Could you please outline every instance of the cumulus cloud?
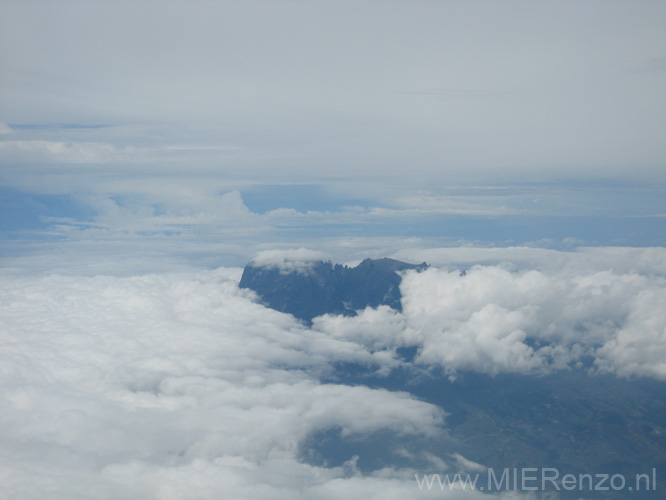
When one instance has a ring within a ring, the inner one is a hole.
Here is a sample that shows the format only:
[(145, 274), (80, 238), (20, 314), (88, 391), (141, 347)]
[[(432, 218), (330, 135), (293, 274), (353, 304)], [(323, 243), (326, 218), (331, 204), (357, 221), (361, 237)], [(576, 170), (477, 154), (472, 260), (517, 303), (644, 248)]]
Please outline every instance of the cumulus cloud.
[(344, 339), (361, 343), (373, 349), (382, 349), (400, 346), (406, 326), (406, 318), (393, 309), (387, 306), (381, 306), (375, 309), (369, 307), (362, 311), (356, 316), (324, 315), (313, 319), (313, 328), (328, 334), (334, 338)]
[[(587, 249), (574, 253), (542, 250), (515, 249), (516, 263), (506, 260), (494, 264), (472, 265), (464, 273), (457, 267), (432, 267), (422, 273), (406, 272), (401, 285), (403, 314), (384, 308), (364, 311), (356, 317), (345, 318), (326, 316), (315, 319), (315, 327), (337, 338), (354, 339), (374, 348), (392, 348), (418, 345), (417, 363), (443, 366), (452, 376), (461, 369), (491, 374), (503, 372), (543, 374), (551, 371), (576, 367), (628, 376), (647, 376), (664, 379), (666, 367), (666, 283), (663, 266), (666, 249), (647, 249)], [(511, 250), (489, 251), (484, 254), (499, 261), (511, 254)], [(443, 252), (450, 257), (463, 255), (466, 249), (457, 249)]]
[(634, 296), (628, 299), (630, 305), (625, 321), (614, 335), (597, 350), (595, 363), (600, 370), (612, 372), (627, 376), (636, 375), (666, 379), (666, 280), (661, 279), (657, 286), (647, 286), (641, 290), (637, 290)]

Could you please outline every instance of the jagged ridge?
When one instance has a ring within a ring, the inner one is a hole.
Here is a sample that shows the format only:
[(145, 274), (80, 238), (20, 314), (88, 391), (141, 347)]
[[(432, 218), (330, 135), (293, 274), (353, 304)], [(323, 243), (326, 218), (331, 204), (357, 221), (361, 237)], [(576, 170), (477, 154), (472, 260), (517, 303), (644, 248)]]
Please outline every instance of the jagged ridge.
[(287, 271), (274, 266), (258, 266), (252, 263), (245, 267), (239, 287), (251, 289), (257, 293), (268, 307), (291, 314), (300, 319), (310, 323), (314, 317), (327, 313), (354, 316), (358, 310), (385, 304), (401, 312), (401, 295), (399, 287), (401, 280), (399, 272), (409, 270), (423, 270), (429, 266), (425, 263), (415, 265), (388, 258), (366, 259), (354, 268), (322, 261), (313, 262), (303, 267)]

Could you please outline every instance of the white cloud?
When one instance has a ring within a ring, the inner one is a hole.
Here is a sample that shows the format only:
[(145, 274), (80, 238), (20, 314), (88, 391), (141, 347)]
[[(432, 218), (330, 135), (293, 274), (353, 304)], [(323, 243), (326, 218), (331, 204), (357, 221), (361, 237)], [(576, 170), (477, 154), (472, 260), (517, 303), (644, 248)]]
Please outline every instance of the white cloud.
[(657, 284), (649, 284), (628, 297), (629, 309), (626, 320), (619, 329), (602, 347), (597, 350), (595, 363), (600, 370), (612, 372), (625, 376), (647, 376), (665, 380), (666, 376), (666, 281), (662, 278)]
[[(101, 163), (110, 161), (118, 158), (120, 152), (112, 144), (98, 143), (77, 143), (56, 141), (32, 140), (0, 141), (0, 153), (5, 161), (9, 163), (28, 160), (33, 162), (38, 161), (50, 163)], [(127, 150), (124, 154), (128, 155), (133, 152)]]
[(403, 312), (399, 314), (386, 308), (364, 311), (357, 317), (346, 318), (326, 316), (315, 319), (315, 327), (337, 338), (355, 339), (373, 348), (392, 348), (411, 345), (419, 346), (417, 361), (429, 365), (438, 364), (454, 375), (460, 369), (492, 374), (501, 372), (538, 373), (583, 366), (588, 358), (594, 360), (593, 369), (625, 376), (647, 376), (666, 379), (664, 360), (666, 352), (666, 282), (663, 265), (666, 249), (607, 249), (601, 248), (569, 253), (535, 249), (443, 249), (440, 254), (454, 261), (464, 261), (468, 265), (473, 258), (483, 255), (497, 263), (469, 267), (463, 275), (458, 268), (432, 267), (422, 273), (407, 272), (401, 284)]
[(18, 277), (6, 272), (0, 292), (4, 310), (0, 324), (3, 340), (1, 351), (0, 473), (6, 498), (198, 498), (222, 491), (230, 498), (321, 498), (346, 488), (345, 481), (352, 481), (360, 489), (373, 487), (377, 494), (415, 489), (413, 481), (364, 477), (341, 468), (313, 467), (299, 461), (299, 446), (314, 431), (337, 428), (345, 435), (365, 435), (383, 429), (396, 434), (439, 434), (444, 412), (403, 393), (319, 382), (316, 375), (329, 370), (332, 361), (351, 361), (378, 367), (392, 359), (381, 353), (373, 354), (360, 345), (306, 329), (289, 317), (251, 302), (251, 293), (237, 289), (239, 270), (220, 269), (212, 272), (148, 275), (121, 278), (48, 275)]
[(324, 315), (313, 319), (313, 328), (322, 331), (335, 338), (355, 341), (374, 349), (380, 349), (401, 346), (400, 340), (403, 336), (403, 332), (407, 326), (404, 316), (387, 306), (381, 306), (375, 309), (369, 307), (362, 311), (358, 315), (353, 317), (337, 315)]
[(320, 251), (303, 248), (297, 249), (271, 250), (263, 251), (259, 253), (252, 259), (252, 263), (258, 267), (276, 268), (285, 273), (293, 271), (306, 272), (316, 261), (329, 260), (327, 255)]
[(504, 206), (505, 200), (498, 197), (488, 196), (484, 198), (477, 196), (434, 196), (430, 194), (421, 192), (414, 195), (405, 196), (392, 200), (400, 209), (382, 208), (373, 208), (371, 212), (376, 215), (388, 215), (399, 216), (425, 214), (471, 215), (478, 216), (497, 216), (521, 213), (521, 211)]
[(470, 471), (482, 472), (488, 470), (485, 466), (470, 460), (459, 454), (455, 453), (453, 456), (461, 470)]
[[(304, 463), (299, 452), (313, 433), (336, 428), (345, 437), (363, 437), (380, 430), (398, 436), (439, 436), (443, 431), (444, 411), (403, 393), (319, 381), (336, 362), (360, 363), (382, 373), (402, 363), (393, 355), (396, 347), (420, 344), (419, 363), (443, 366), (452, 376), (458, 371), (541, 373), (574, 365), (588, 355), (596, 370), (627, 376), (664, 377), (666, 283), (661, 270), (663, 254), (655, 249), (604, 250), (549, 254), (533, 249), (514, 252), (519, 260), (532, 252), (533, 265), (488, 264), (468, 267), (466, 275), (443, 267), (406, 275), (403, 281), (403, 314), (384, 307), (362, 310), (357, 317), (321, 316), (310, 330), (289, 316), (255, 304), (252, 292), (237, 289), (241, 269), (126, 276), (92, 275), (88, 276), (4, 270), (0, 294), (2, 305), (0, 359), (0, 476), (8, 498), (200, 498), (223, 490), (229, 498), (429, 498), (415, 486), (412, 470), (387, 468), (363, 475), (352, 462), (335, 468)], [(481, 471), (484, 466), (455, 453), (445, 457), (431, 456), (428, 461), (443, 472), (453, 470)], [(286, 260), (315, 258), (315, 254), (301, 251), (265, 255)], [(603, 267), (612, 260), (617, 270), (583, 269), (588, 261)], [(494, 498), (458, 490), (450, 498)], [(535, 264), (550, 261), (542, 270)]]
[(442, 248), (413, 245), (395, 252), (394, 258), (417, 262), (424, 260), (436, 267), (467, 269), (475, 265), (499, 266), (506, 269), (538, 270), (551, 274), (563, 271), (584, 274), (593, 271), (603, 271), (612, 270), (619, 273), (629, 273), (666, 275), (666, 266), (663, 247), (621, 247), (617, 246), (583, 247), (577, 248), (573, 251), (561, 251), (544, 248), (523, 246), (493, 247), (482, 247), (469, 244)]
[[(193, 155), (202, 153), (206, 155), (216, 154), (237, 150), (235, 147), (219, 145), (201, 145), (171, 144), (155, 146), (146, 146), (138, 147), (130, 145), (118, 145), (107, 142), (79, 141), (64, 141), (29, 139), (23, 140), (6, 140), (0, 142), (0, 159), (6, 163), (59, 165), (66, 164), (88, 164), (92, 165), (109, 164), (124, 164), (143, 165), (157, 162), (168, 164), (182, 158), (175, 157), (174, 154), (184, 154)], [(0, 127), (0, 135), (14, 132), (6, 125), (4, 129)]]

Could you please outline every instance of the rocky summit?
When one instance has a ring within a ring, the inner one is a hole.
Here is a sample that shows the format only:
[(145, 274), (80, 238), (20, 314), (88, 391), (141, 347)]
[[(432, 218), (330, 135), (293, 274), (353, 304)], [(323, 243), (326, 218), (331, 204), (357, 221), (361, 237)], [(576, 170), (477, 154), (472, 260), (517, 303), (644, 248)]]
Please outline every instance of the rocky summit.
[(266, 306), (290, 314), (310, 324), (314, 317), (327, 313), (354, 316), (358, 310), (386, 305), (401, 312), (401, 295), (399, 286), (402, 278), (401, 273), (410, 270), (421, 271), (429, 266), (425, 263), (415, 265), (388, 258), (363, 260), (356, 268), (324, 261), (314, 261), (285, 266), (250, 263), (245, 267), (240, 283), (240, 287), (250, 289), (257, 293)]

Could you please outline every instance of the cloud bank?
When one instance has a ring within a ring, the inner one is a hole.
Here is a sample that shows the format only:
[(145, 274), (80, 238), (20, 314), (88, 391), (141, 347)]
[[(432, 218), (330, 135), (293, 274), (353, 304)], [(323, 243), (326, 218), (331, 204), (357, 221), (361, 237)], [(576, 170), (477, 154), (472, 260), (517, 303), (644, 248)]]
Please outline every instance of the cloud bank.
[[(419, 346), (416, 361), (427, 365), (439, 365), (453, 375), (462, 369), (491, 374), (506, 372), (540, 374), (562, 369), (583, 368), (625, 376), (643, 376), (666, 379), (666, 283), (663, 266), (665, 249), (592, 249), (574, 253), (524, 249), (513, 249), (518, 262), (521, 254), (529, 255), (534, 267), (546, 254), (552, 261), (542, 260), (542, 269), (519, 267), (509, 262), (472, 266), (461, 272), (460, 268), (431, 268), (421, 273), (407, 272), (401, 284), (403, 310), (402, 315), (388, 308), (364, 311), (357, 317), (346, 318), (326, 316), (315, 319), (315, 327), (337, 338), (357, 339), (374, 348)], [(511, 254), (511, 250), (480, 250), (487, 257)], [(464, 254), (464, 249), (442, 250), (443, 255)], [(604, 267), (612, 262), (618, 270)]]
[[(616, 178), (663, 182), (663, 80), (664, 4), (648, 0), (639, 8), (627, 1), (561, 5), (483, 2), (477, 7), (463, 3), (363, 2), (257, 2), (252, 5), (198, 1), (173, 3), (167, 10), (155, 0), (88, 3), (68, 0), (59, 8), (9, 0), (0, 6), (0, 41), (6, 49), (0, 59), (3, 119), (10, 126), (69, 124), (127, 126), (158, 125), (159, 132), (147, 130), (120, 141), (111, 128), (91, 129), (99, 143), (113, 146), (89, 151), (76, 146), (54, 153), (79, 161), (116, 156), (131, 145), (147, 148), (159, 143), (162, 150), (182, 144), (231, 145), (239, 149), (225, 169), (252, 179), (306, 178), (311, 181), (341, 178), (360, 180), (385, 175), (401, 183), (422, 179), (421, 187), (439, 183), (444, 170), (447, 180), (490, 179)], [(219, 154), (191, 155), (185, 165), (219, 166)], [(83, 130), (72, 127), (66, 140), (77, 144)]]
[[(336, 466), (305, 461), (309, 439), (321, 432), (333, 431), (350, 440), (386, 433), (400, 440), (439, 439), (446, 435), (446, 411), (403, 392), (330, 382), (338, 364), (363, 365), (380, 376), (411, 365), (396, 353), (397, 347), (420, 346), (413, 363), (421, 368), (442, 367), (451, 377), (468, 370), (491, 374), (513, 372), (533, 375), (579, 367), (593, 371), (665, 379), (666, 339), (666, 287), (663, 249), (598, 249), (576, 252), (548, 252), (542, 249), (505, 249), (500, 262), (471, 265), (461, 275), (460, 268), (440, 263), (421, 273), (407, 272), (402, 282), (403, 313), (384, 307), (362, 311), (357, 317), (320, 316), (310, 330), (290, 316), (262, 307), (251, 292), (237, 288), (241, 269), (227, 268), (125, 276), (61, 274), (4, 269), (0, 295), (3, 311), (0, 321), (0, 477), (6, 498), (104, 499), (117, 498), (191, 499), (220, 495), (233, 499), (408, 498), (442, 498), (442, 491), (419, 492), (409, 465), (360, 472), (354, 459)], [(416, 454), (438, 470), (482, 471), (483, 466), (455, 453), (441, 455), (396, 449), (388, 453)], [(266, 263), (320, 255), (299, 249), (295, 254), (263, 253)], [(455, 490), (444, 498), (495, 498), (480, 492)], [(453, 250), (442, 248), (439, 260), (451, 260)], [(487, 261), (498, 257), (498, 251), (485, 250)], [(504, 257), (514, 253), (514, 264)]]
[(196, 274), (148, 275), (126, 278), (45, 276), (2, 280), (1, 360), (0, 473), (4, 498), (199, 498), (222, 495), (226, 498), (333, 498), (348, 490), (352, 498), (362, 498), (362, 490), (396, 494), (413, 490), (413, 485), (399, 477), (362, 477), (352, 469), (312, 467), (298, 460), (301, 443), (313, 432), (334, 428), (349, 437), (383, 430), (398, 434), (438, 434), (443, 423), (443, 411), (403, 393), (318, 382), (317, 374), (330, 369), (330, 363), (343, 360), (379, 366), (393, 361), (383, 353), (371, 353), (361, 346), (305, 329), (291, 318), (253, 303), (250, 296), (237, 288), (238, 270), (221, 270)]

